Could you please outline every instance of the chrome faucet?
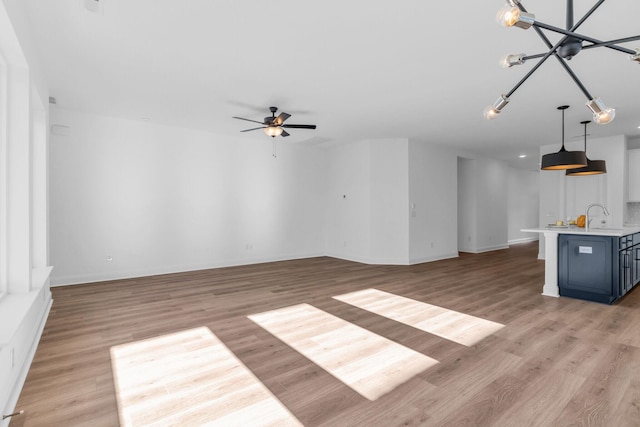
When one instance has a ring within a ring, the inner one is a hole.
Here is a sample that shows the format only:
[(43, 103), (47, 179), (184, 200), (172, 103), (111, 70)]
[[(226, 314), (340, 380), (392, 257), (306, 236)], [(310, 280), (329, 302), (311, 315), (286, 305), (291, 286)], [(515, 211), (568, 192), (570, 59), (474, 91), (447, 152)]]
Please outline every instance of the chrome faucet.
[(604, 214), (607, 216), (609, 215), (609, 212), (605, 206), (601, 204), (595, 203), (589, 205), (586, 210), (586, 212), (585, 231), (589, 231), (589, 226), (592, 219), (590, 219), (589, 212), (590, 208), (597, 206), (602, 208)]

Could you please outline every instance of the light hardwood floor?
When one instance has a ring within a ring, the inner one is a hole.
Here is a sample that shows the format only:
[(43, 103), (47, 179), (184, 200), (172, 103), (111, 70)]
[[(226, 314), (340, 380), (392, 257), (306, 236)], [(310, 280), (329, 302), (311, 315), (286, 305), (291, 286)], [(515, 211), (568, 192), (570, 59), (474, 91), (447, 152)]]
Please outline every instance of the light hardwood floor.
[[(119, 422), (110, 352), (113, 346), (206, 326), (268, 389), (304, 426), (604, 426), (611, 427), (640, 426), (640, 291), (635, 290), (613, 306), (565, 298), (541, 297), (545, 264), (537, 259), (537, 243), (514, 246), (510, 249), (411, 266), (370, 266), (325, 257), (218, 269), (66, 287), (53, 288), (53, 307), (17, 407), (26, 411), (11, 422), (12, 427), (53, 426), (117, 426)], [(438, 361), (396, 388), (373, 401), (362, 396), (247, 317), (251, 315), (305, 303)], [(332, 298), (370, 288), (505, 325), (473, 345), (464, 345)]]

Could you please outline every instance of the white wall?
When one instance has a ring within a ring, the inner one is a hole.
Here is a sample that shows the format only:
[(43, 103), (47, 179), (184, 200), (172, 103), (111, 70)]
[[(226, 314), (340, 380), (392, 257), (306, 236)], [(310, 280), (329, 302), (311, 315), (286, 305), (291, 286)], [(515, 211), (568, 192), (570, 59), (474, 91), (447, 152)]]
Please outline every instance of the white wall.
[(497, 160), (482, 158), (461, 161), (457, 164), (462, 170), (458, 172), (461, 179), (458, 185), (458, 197), (468, 199), (460, 203), (467, 208), (469, 203), (475, 203), (475, 207), (468, 210), (459, 210), (458, 224), (462, 224), (464, 233), (459, 240), (463, 244), (460, 250), (475, 253), (508, 248), (508, 188), (509, 168), (506, 163)]
[(368, 209), (370, 213), (370, 258), (373, 263), (396, 264), (409, 264), (409, 218), (408, 214), (409, 192), (409, 145), (407, 139), (383, 139), (370, 141), (370, 205)]
[(519, 230), (526, 228), (534, 228), (538, 227), (539, 221), (539, 202), (540, 198), (539, 183), (539, 172), (509, 168), (508, 173), (508, 240), (509, 244), (537, 240), (538, 236), (531, 233), (524, 233)]
[(325, 156), (322, 150), (281, 142), (278, 147), (278, 158), (272, 158), (271, 141), (258, 135), (255, 139), (233, 139), (202, 132), (55, 109), (50, 120), (53, 126), (65, 126), (67, 135), (51, 135), (51, 244), (52, 262), (56, 267), (52, 276), (52, 284), (67, 284), (286, 259), (323, 255), (324, 195)]
[(357, 261), (368, 262), (369, 258), (370, 236), (371, 229), (370, 224), (370, 144), (365, 141), (360, 141), (333, 147), (327, 149), (326, 194), (326, 208), (325, 245), (326, 253), (330, 256)]
[(476, 231), (477, 205), (476, 199), (477, 193), (474, 182), (476, 171), (476, 161), (473, 159), (458, 157), (458, 186), (457, 190), (458, 202), (458, 250), (461, 252), (474, 252), (477, 247), (477, 235)]
[(327, 189), (326, 210), (326, 253), (330, 256), (362, 262), (377, 264), (408, 264), (409, 227), (408, 222), (408, 141), (404, 139), (380, 139), (354, 142), (332, 147), (327, 149), (328, 165), (326, 176)]
[(330, 256), (369, 263), (388, 264), (412, 264), (457, 256), (457, 172), (455, 151), (432, 144), (399, 138), (355, 142), (328, 148), (326, 252)]
[(419, 141), (411, 140), (409, 144), (409, 255), (411, 264), (458, 256), (457, 239), (458, 241), (457, 220), (458, 203), (457, 196), (457, 154), (454, 150), (435, 144)]
[(478, 205), (477, 212), (477, 250), (481, 252), (504, 248), (508, 247), (508, 165), (504, 162), (491, 159), (478, 159), (478, 175), (476, 181), (478, 194), (476, 200)]

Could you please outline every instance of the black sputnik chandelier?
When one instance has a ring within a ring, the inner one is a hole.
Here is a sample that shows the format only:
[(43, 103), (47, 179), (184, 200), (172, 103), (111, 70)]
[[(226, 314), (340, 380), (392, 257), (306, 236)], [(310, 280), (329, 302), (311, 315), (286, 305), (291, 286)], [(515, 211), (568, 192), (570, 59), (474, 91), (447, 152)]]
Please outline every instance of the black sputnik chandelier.
[[(598, 40), (576, 32), (581, 25), (600, 7), (605, 0), (599, 0), (578, 22), (574, 23), (573, 10), (573, 0), (566, 0), (566, 30), (540, 22), (536, 19), (534, 14), (528, 12), (519, 0), (507, 0), (507, 4), (498, 12), (497, 19), (500, 24), (506, 27), (514, 26), (524, 29), (533, 28), (549, 50), (545, 53), (530, 55), (523, 54), (508, 55), (501, 60), (501, 65), (505, 68), (521, 65), (528, 60), (539, 59), (527, 74), (506, 94), (502, 94), (494, 104), (487, 107), (484, 112), (486, 119), (493, 119), (498, 117), (501, 111), (508, 103), (512, 94), (551, 56), (555, 57), (587, 98), (586, 105), (593, 114), (593, 119), (595, 123), (604, 125), (610, 123), (615, 118), (615, 109), (606, 106), (600, 98), (592, 96), (566, 62), (583, 50), (602, 47), (628, 54), (630, 60), (640, 63), (640, 49), (632, 50), (619, 46), (619, 44), (640, 39), (640, 35), (607, 41)], [(564, 36), (556, 44), (552, 44), (542, 30), (544, 29)]]

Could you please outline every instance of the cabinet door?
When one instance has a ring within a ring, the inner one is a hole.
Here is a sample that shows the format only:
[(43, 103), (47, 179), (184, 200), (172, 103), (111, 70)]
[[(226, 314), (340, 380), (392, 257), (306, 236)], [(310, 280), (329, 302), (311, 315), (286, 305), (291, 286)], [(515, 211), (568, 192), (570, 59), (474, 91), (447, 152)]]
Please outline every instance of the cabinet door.
[(620, 250), (619, 261), (620, 274), (619, 287), (619, 295), (621, 296), (627, 293), (632, 287), (632, 258), (633, 252), (632, 248), (628, 248), (630, 249)]
[(640, 202), (640, 149), (635, 149), (633, 150), (628, 150), (628, 174), (629, 182), (628, 180), (629, 201), (636, 202)]
[(640, 282), (640, 245), (635, 245), (632, 249), (632, 255), (631, 253), (632, 261), (632, 281), (631, 285), (632, 287), (636, 285)]
[(561, 235), (559, 242), (559, 283), (561, 296), (565, 290), (575, 290), (595, 294), (612, 295), (616, 289), (611, 289), (618, 284), (612, 283), (612, 260), (612, 239), (607, 237)]

